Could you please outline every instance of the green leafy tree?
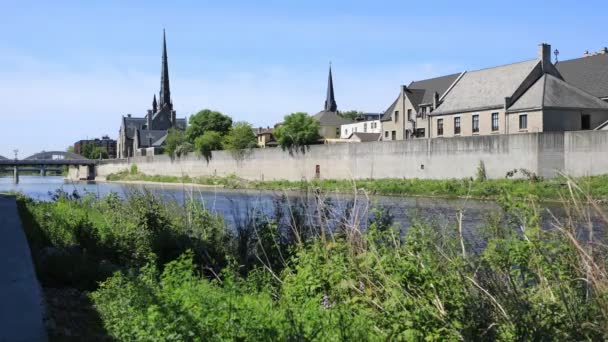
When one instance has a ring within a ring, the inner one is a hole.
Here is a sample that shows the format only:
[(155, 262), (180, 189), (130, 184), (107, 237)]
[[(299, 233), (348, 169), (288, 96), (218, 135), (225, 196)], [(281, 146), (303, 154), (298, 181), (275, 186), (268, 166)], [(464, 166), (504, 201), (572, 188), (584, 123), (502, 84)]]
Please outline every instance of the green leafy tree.
[(66, 152), (73, 153), (75, 153), (75, 150), (73, 145), (70, 146), (69, 145), (66, 149)]
[(83, 156), (88, 159), (106, 159), (108, 158), (108, 154), (106, 149), (99, 146), (95, 146), (94, 144), (84, 144), (81, 151), (82, 156)]
[(222, 150), (222, 137), (219, 132), (213, 131), (206, 131), (200, 136), (195, 139), (194, 147), (197, 152), (205, 158), (208, 163), (211, 158), (213, 150)]
[(289, 150), (291, 153), (293, 150), (305, 152), (305, 146), (315, 142), (320, 138), (319, 133), (320, 124), (317, 121), (306, 113), (301, 112), (297, 112), (289, 115), (285, 116), (283, 124), (276, 129), (274, 133), (278, 143), (284, 150)]
[(257, 138), (250, 123), (244, 122), (236, 122), (224, 139), (224, 145), (225, 149), (229, 150), (237, 160), (242, 160), (251, 149), (257, 146)]
[(165, 140), (164, 153), (172, 157), (176, 156), (176, 152), (180, 152), (181, 156), (181, 150), (180, 145), (186, 143), (186, 137), (183, 131), (179, 130), (180, 129), (171, 128), (168, 133), (167, 137)]
[(360, 117), (363, 113), (363, 112), (358, 111), (354, 110), (350, 110), (350, 111), (339, 112), (338, 115), (344, 118), (348, 119), (355, 120)]
[(233, 123), (230, 117), (219, 112), (206, 109), (200, 111), (189, 118), (189, 124), (186, 130), (186, 136), (188, 141), (192, 143), (197, 139), (195, 138), (202, 136), (207, 131), (214, 131), (223, 136), (228, 133)]

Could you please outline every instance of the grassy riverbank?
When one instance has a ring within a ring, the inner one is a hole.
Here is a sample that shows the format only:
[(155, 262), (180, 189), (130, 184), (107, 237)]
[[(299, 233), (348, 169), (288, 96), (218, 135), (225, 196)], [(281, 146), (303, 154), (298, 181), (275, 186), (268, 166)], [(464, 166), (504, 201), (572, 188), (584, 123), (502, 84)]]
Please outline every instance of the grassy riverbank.
[[(602, 208), (574, 186), (567, 217), (552, 230), (542, 230), (534, 200), (515, 200), (507, 194), (498, 200), (505, 212), (488, 220), (479, 237), (487, 247), (482, 251), (473, 250), (463, 236), (458, 220), (447, 226), (437, 226), (430, 222), (416, 222), (404, 234), (393, 225), (390, 212), (378, 207), (370, 218), (360, 216), (353, 207), (340, 210), (325, 200), (288, 202), (277, 197), (273, 215), (252, 211), (230, 230), (222, 218), (207, 211), (200, 202), (190, 201), (185, 204), (163, 201), (146, 192), (132, 192), (124, 201), (113, 194), (101, 199), (57, 193), (52, 203), (19, 198), (20, 210), (39, 278), (45, 288), (68, 288), (91, 292), (83, 297), (92, 302), (93, 323), (100, 321), (107, 336), (119, 341), (148, 340), (262, 340), (341, 341), (360, 340), (605, 340), (608, 336), (608, 278), (605, 245), (593, 243), (599, 234), (587, 226), (589, 211), (599, 214)], [(599, 231), (606, 232), (606, 222), (602, 222)]]
[[(506, 192), (517, 198), (524, 198), (533, 196), (542, 201), (551, 200), (562, 200), (562, 195), (566, 187), (567, 179), (563, 177), (551, 179), (543, 179), (532, 176), (524, 179), (488, 179), (484, 180), (464, 179), (435, 180), (423, 179), (388, 179), (366, 180), (337, 180), (289, 181), (248, 181), (235, 176), (221, 177), (187, 177), (148, 175), (140, 173), (124, 172), (112, 174), (107, 177), (107, 181), (138, 181), (173, 184), (193, 184), (209, 186), (217, 186), (235, 189), (294, 190), (311, 190), (316, 189), (324, 192), (333, 191), (352, 193), (356, 190), (363, 190), (372, 195), (426, 196), (447, 197), (466, 197), (480, 199), (496, 199)], [(604, 200), (608, 199), (608, 175), (584, 177), (573, 179), (584, 190), (595, 198)]]

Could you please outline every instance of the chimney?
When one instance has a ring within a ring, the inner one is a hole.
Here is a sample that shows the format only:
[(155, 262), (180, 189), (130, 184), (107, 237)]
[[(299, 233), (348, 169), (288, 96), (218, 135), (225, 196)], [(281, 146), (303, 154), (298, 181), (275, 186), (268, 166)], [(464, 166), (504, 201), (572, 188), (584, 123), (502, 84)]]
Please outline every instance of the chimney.
[(150, 130), (151, 130), (152, 122), (152, 110), (148, 110), (147, 117), (146, 115), (147, 129)]
[(583, 55), (583, 57), (587, 57), (591, 56), (588, 50), (586, 50)]
[(435, 110), (439, 104), (439, 94), (438, 92), (434, 92), (433, 97), (433, 110)]
[(538, 55), (538, 59), (542, 62), (542, 66), (544, 70), (548, 65), (552, 64), (551, 61), (551, 46), (550, 44), (542, 43), (543, 44), (539, 44)]
[(131, 114), (127, 114), (127, 117), (130, 118), (131, 118)]
[(599, 51), (599, 54), (608, 54), (608, 47), (605, 47)]

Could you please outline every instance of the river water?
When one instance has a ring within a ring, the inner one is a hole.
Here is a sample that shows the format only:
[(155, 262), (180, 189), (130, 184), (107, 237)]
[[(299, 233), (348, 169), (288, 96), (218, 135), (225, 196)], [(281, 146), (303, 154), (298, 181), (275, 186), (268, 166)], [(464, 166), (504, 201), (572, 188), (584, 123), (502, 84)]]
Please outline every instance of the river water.
[[(286, 195), (279, 203), (302, 198), (301, 194), (278, 191), (234, 190), (155, 184), (138, 185), (98, 182), (69, 182), (60, 177), (21, 176), (19, 184), (15, 185), (10, 177), (0, 177), (0, 192), (14, 191), (23, 193), (35, 199), (50, 200), (54, 192), (58, 189), (71, 193), (76, 190), (79, 194), (90, 193), (101, 196), (114, 192), (123, 197), (134, 189), (145, 188), (162, 197), (182, 203), (186, 197), (200, 199), (208, 209), (223, 216), (229, 225), (235, 226), (250, 211), (255, 210), (272, 215), (277, 198)], [(355, 208), (364, 225), (373, 208), (387, 208), (394, 218), (394, 222), (405, 229), (417, 220), (428, 221), (439, 227), (456, 227), (458, 223), (457, 216), (463, 212), (462, 225), (466, 235), (474, 238), (480, 227), (487, 224), (488, 217), (502, 211), (495, 202), (489, 201), (411, 197), (377, 196), (369, 197), (331, 194), (325, 196), (332, 201), (337, 216), (341, 216), (348, 204), (356, 201)], [(551, 215), (563, 218), (563, 210), (558, 204), (553, 205), (545, 205), (541, 210), (545, 227), (550, 227), (553, 221)]]

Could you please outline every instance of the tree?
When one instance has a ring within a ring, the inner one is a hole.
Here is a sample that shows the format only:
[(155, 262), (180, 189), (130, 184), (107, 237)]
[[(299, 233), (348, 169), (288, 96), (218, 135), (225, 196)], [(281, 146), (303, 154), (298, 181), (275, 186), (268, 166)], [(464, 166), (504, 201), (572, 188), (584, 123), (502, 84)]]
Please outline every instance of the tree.
[(319, 133), (320, 126), (318, 122), (306, 113), (298, 112), (285, 116), (283, 124), (276, 129), (274, 133), (278, 143), (284, 150), (288, 149), (291, 153), (294, 149), (304, 152), (305, 146), (315, 142), (320, 138)]
[(186, 130), (186, 138), (193, 144), (196, 138), (202, 136), (207, 131), (214, 131), (223, 136), (228, 133), (233, 123), (230, 117), (219, 112), (206, 109), (200, 111), (189, 118), (189, 124)]
[(89, 143), (87, 143), (82, 146), (81, 155), (88, 159), (107, 159), (108, 157), (108, 153), (106, 149), (96, 145)]
[(250, 123), (244, 122), (237, 122), (225, 137), (224, 140), (224, 145), (225, 149), (229, 150), (237, 160), (242, 160), (251, 149), (257, 146), (257, 138)]
[(204, 157), (208, 163), (211, 158), (213, 150), (222, 150), (222, 137), (219, 132), (213, 131), (207, 131), (202, 135), (196, 138), (194, 145), (195, 149), (200, 155)]
[(187, 142), (186, 137), (183, 131), (175, 128), (171, 128), (168, 132), (165, 142), (164, 149), (164, 153), (172, 157), (176, 156), (176, 152), (180, 152), (180, 157), (183, 148), (180, 148), (180, 146)]
[(66, 152), (73, 153), (75, 153), (75, 150), (73, 145), (71, 145), (66, 148)]
[(359, 111), (353, 110), (349, 110), (351, 111), (338, 112), (338, 115), (344, 118), (354, 120), (358, 119), (358, 118), (364, 113)]

